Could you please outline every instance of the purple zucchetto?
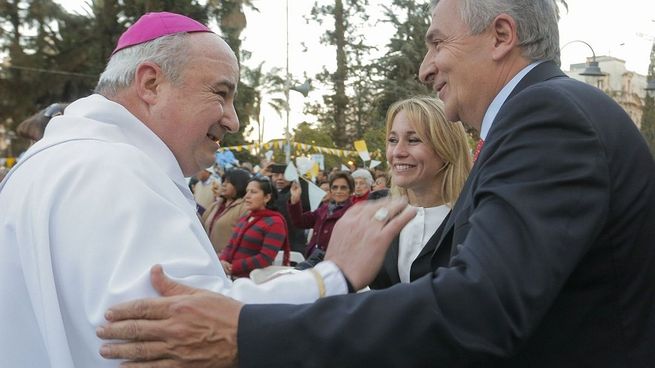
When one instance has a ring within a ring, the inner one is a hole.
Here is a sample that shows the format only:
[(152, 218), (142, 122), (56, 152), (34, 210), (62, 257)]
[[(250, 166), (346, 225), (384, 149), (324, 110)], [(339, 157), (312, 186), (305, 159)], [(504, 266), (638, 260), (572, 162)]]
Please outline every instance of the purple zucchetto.
[(123, 49), (156, 39), (160, 37), (177, 33), (206, 32), (213, 32), (206, 26), (188, 17), (179, 14), (167, 12), (151, 12), (143, 15), (120, 36), (116, 47), (112, 53), (112, 55)]

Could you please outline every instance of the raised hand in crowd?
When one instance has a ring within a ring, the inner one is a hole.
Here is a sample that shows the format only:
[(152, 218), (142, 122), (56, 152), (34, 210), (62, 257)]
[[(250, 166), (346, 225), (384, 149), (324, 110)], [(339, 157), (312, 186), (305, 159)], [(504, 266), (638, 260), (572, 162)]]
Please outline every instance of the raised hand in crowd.
[(294, 181), (291, 185), (290, 193), (291, 193), (290, 199), (290, 203), (292, 204), (296, 204), (300, 201), (302, 193), (302, 189), (299, 183), (300, 182)]

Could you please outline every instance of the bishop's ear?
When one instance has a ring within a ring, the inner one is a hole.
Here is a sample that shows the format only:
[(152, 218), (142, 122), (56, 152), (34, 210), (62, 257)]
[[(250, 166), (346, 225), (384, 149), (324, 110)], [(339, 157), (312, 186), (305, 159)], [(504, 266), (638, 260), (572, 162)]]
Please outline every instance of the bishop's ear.
[(153, 104), (157, 101), (158, 93), (158, 88), (163, 81), (164, 77), (162, 70), (157, 64), (150, 62), (144, 62), (137, 67), (135, 74), (135, 79), (134, 81), (139, 97), (149, 104)]

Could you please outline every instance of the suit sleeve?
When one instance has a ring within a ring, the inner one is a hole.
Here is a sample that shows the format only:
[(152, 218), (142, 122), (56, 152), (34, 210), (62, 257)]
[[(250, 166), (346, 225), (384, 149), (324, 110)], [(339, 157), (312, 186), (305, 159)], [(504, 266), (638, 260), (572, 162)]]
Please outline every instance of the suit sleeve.
[[(457, 238), (457, 252), (450, 264), (410, 284), (399, 284), (385, 290), (323, 299), (311, 306), (245, 306), (240, 315), (238, 338), (241, 367), (253, 367), (263, 363), (256, 356), (265, 357), (268, 367), (350, 367), (373, 366), (379, 367), (422, 366), (464, 367), (511, 356), (535, 329), (579, 261), (590, 248), (607, 216), (609, 179), (602, 145), (583, 105), (604, 108), (598, 101), (580, 101), (579, 96), (568, 96), (564, 90), (545, 86), (532, 86), (505, 103), (492, 130), (493, 138), (486, 143), (470, 181), (471, 208), (462, 219), (454, 213), (455, 233), (466, 234)], [(284, 329), (284, 334), (273, 333)]]

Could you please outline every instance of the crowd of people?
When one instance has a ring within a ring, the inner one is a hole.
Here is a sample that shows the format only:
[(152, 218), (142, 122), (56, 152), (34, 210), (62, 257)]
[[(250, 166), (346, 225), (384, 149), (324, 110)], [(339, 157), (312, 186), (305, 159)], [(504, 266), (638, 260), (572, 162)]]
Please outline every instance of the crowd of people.
[[(375, 174), (372, 170), (361, 168), (352, 173), (335, 167), (329, 171), (321, 170), (315, 178), (302, 179), (291, 182), (285, 179), (286, 164), (267, 162), (260, 170), (258, 165), (242, 165), (225, 170), (217, 166), (202, 170), (196, 174), (191, 186), (206, 231), (216, 252), (220, 256), (225, 272), (233, 277), (248, 277), (250, 271), (272, 265), (278, 251), (284, 252), (283, 260), (288, 258), (288, 251), (298, 252), (309, 260), (300, 265), (283, 261), (282, 264), (303, 268), (312, 267), (322, 260), (327, 249), (333, 228), (338, 219), (358, 200), (363, 200), (373, 193), (372, 198), (382, 198), (388, 195), (387, 176), (384, 172), (377, 175), (378, 183), (375, 190), (370, 183)], [(279, 213), (281, 221), (277, 221), (274, 230), (268, 226), (252, 226), (261, 233), (257, 236), (244, 236), (244, 230), (263, 209)], [(307, 185), (315, 185), (322, 189), (325, 193), (318, 208), (311, 210), (309, 202)], [(265, 202), (253, 199), (246, 187), (251, 182), (261, 179), (263, 195), (271, 195)], [(238, 253), (242, 255), (238, 259), (252, 258), (248, 264), (232, 269), (231, 264)], [(204, 196), (197, 193), (210, 186), (209, 182), (213, 187), (213, 194), (210, 200), (200, 201)], [(281, 242), (269, 242), (278, 237)], [(280, 246), (289, 243), (288, 250)], [(357, 195), (357, 188), (361, 189), (361, 195)]]
[[(110, 58), (93, 95), (77, 100), (49, 120), (45, 135), (28, 150), (0, 184), (0, 291), (12, 297), (0, 304), (0, 357), (10, 367), (117, 367), (124, 359), (129, 366), (302, 367), (622, 367), (647, 368), (655, 361), (655, 161), (628, 115), (602, 91), (569, 78), (559, 69), (558, 10), (555, 0), (432, 0), (426, 52), (418, 77), (440, 97), (419, 96), (396, 102), (388, 110), (386, 120), (386, 171), (377, 176), (364, 168), (320, 174), (315, 182), (286, 180), (284, 164), (272, 163), (254, 173), (251, 164), (221, 172), (212, 167), (221, 137), (239, 129), (234, 99), (239, 78), (238, 60), (226, 43), (206, 26), (187, 17), (167, 12), (147, 13), (125, 31)], [(250, 271), (271, 265), (279, 254), (283, 265), (291, 266), (290, 252), (303, 252), (309, 259), (260, 283), (247, 277)], [(325, 188), (326, 194), (318, 208), (311, 209), (308, 184)], [(471, 153), (463, 125), (478, 130), (481, 139)]]

